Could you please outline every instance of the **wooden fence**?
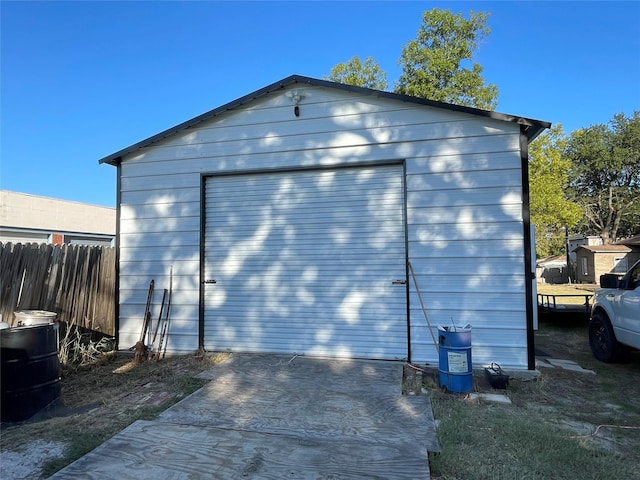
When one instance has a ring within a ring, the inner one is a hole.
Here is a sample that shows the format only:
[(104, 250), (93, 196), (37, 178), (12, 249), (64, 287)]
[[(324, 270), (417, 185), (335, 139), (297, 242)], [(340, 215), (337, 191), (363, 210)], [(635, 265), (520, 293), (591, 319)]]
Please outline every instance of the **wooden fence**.
[(14, 312), (20, 310), (44, 310), (58, 313), (57, 320), (111, 336), (115, 336), (115, 248), (111, 247), (72, 245), (24, 244), (0, 244), (0, 312), (3, 321), (12, 324), (14, 320)]

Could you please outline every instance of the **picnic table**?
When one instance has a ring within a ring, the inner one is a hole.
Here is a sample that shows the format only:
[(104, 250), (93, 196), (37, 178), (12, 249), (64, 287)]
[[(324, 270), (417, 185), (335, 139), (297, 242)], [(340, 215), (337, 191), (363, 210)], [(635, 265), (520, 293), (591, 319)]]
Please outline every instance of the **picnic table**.
[[(540, 311), (550, 313), (558, 313), (562, 312), (573, 313), (585, 313), (589, 315), (591, 311), (591, 305), (590, 301), (594, 294), (588, 293), (590, 294), (537, 294), (538, 307)], [(562, 299), (570, 298), (571, 297), (577, 297), (585, 299), (583, 303), (562, 303)]]

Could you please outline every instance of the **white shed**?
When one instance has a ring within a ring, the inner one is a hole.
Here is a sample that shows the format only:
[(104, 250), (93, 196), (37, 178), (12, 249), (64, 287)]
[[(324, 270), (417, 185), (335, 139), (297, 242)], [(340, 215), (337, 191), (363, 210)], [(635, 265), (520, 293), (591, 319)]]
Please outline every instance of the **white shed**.
[(476, 365), (497, 362), (508, 368), (534, 368), (532, 274), (528, 195), (527, 143), (551, 125), (545, 122), (293, 75), (99, 160), (117, 167), (117, 231), (119, 294), (118, 347), (130, 348), (139, 338), (149, 282), (155, 280), (154, 316), (159, 308), (159, 288), (169, 288), (169, 271), (173, 268), (173, 290), (167, 348), (169, 352), (214, 351), (264, 352), (353, 358), (404, 359), (420, 363), (437, 363), (438, 357), (407, 264), (412, 263), (431, 325), (472, 324), (472, 355)]

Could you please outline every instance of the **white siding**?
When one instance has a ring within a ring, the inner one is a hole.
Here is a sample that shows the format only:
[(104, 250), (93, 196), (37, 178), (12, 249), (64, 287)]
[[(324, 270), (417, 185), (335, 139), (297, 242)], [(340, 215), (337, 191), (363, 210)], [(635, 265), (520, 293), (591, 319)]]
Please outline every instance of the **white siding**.
[[(157, 289), (168, 285), (169, 266), (174, 265), (174, 293), (172, 314), (177, 334), (169, 336), (169, 348), (180, 352), (198, 348), (200, 205), (201, 175), (228, 172), (246, 173), (298, 167), (320, 168), (341, 165), (375, 164), (403, 160), (406, 166), (408, 257), (416, 271), (431, 321), (435, 324), (472, 323), (473, 363), (485, 364), (495, 360), (505, 367), (527, 368), (526, 315), (520, 146), (518, 125), (488, 118), (319, 87), (304, 87), (306, 95), (300, 106), (300, 117), (293, 116), (293, 107), (284, 89), (138, 151), (123, 160), (121, 171), (121, 348), (137, 341), (148, 281), (155, 277)], [(415, 286), (410, 284), (411, 352), (413, 362), (438, 362), (420, 307), (416, 305)]]

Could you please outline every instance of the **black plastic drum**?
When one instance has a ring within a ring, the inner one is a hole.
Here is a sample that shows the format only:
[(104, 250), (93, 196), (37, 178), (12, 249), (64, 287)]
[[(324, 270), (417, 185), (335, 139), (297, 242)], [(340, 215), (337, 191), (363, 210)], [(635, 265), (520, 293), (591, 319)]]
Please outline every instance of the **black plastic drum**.
[(6, 422), (12, 422), (26, 420), (57, 399), (61, 393), (56, 324), (47, 324), (4, 329), (0, 330), (1, 390), (1, 421)]

